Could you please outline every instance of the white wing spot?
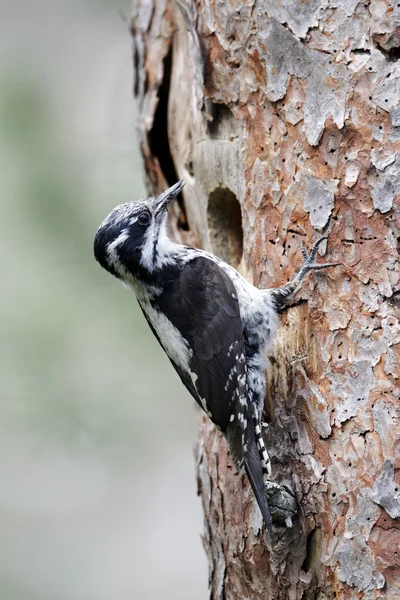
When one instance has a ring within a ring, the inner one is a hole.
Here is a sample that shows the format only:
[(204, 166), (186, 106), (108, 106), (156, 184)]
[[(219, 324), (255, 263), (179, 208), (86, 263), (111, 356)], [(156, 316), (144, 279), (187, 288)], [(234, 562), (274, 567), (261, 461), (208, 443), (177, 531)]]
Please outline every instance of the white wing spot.
[(238, 376), (237, 380), (240, 385), (245, 386), (246, 382), (245, 374), (244, 376), (243, 374)]

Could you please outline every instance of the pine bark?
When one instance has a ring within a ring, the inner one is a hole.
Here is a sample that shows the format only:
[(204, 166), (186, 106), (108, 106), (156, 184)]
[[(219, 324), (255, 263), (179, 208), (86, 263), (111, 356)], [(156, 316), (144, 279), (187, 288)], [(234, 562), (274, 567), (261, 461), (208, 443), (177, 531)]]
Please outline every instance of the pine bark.
[(398, 599), (400, 595), (400, 440), (399, 415), (400, 377), (400, 294), (399, 271), (400, 214), (400, 4), (381, 0), (244, 1), (136, 0), (132, 23), (134, 47), (134, 90), (139, 112), (138, 129), (149, 187), (155, 194), (182, 177), (187, 184), (175, 210), (174, 234), (180, 241), (209, 249), (235, 266), (257, 287), (276, 287), (291, 279), (302, 262), (300, 247), (325, 234), (329, 238), (323, 249), (323, 260), (342, 262), (341, 267), (310, 275), (291, 308), (284, 313), (276, 345), (268, 350), (268, 390), (264, 418), (271, 423), (264, 437), (272, 459), (274, 480), (289, 487), (297, 497), (298, 513), (291, 527), (276, 527), (272, 541), (263, 532), (261, 518), (245, 476), (235, 474), (224, 440), (206, 418), (201, 418), (197, 457), (197, 478), (204, 509), (204, 544), (209, 560), (210, 595), (213, 600), (274, 599)]

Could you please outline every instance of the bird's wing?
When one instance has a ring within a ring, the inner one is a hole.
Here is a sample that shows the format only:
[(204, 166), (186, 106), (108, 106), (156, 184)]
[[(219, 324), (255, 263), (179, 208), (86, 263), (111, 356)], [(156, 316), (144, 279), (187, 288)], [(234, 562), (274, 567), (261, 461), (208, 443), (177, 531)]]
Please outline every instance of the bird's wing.
[[(238, 301), (235, 288), (229, 276), (213, 261), (204, 257), (197, 257), (187, 264), (162, 296), (156, 300), (159, 308), (187, 342), (189, 349), (189, 374), (184, 373), (179, 365), (174, 365), (186, 386), (213, 421), (217, 425), (225, 432), (228, 428), (232, 414), (245, 416), (244, 408), (247, 404), (247, 379), (243, 333)], [(160, 343), (165, 347), (161, 338)]]

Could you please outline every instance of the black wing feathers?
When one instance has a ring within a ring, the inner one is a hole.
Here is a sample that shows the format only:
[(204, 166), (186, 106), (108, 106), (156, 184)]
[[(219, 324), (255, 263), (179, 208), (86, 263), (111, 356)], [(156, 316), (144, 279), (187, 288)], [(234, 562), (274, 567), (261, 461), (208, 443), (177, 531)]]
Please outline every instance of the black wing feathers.
[[(247, 397), (246, 368), (244, 358), (244, 346), (242, 326), (236, 292), (231, 280), (217, 264), (207, 258), (199, 257), (188, 263), (156, 302), (158, 306), (187, 341), (192, 351), (190, 366), (196, 391), (195, 399), (211, 413), (213, 422), (225, 432), (230, 423), (230, 416), (234, 411), (234, 401), (238, 397), (235, 390), (239, 389), (242, 396)], [(187, 386), (192, 395), (194, 390)]]

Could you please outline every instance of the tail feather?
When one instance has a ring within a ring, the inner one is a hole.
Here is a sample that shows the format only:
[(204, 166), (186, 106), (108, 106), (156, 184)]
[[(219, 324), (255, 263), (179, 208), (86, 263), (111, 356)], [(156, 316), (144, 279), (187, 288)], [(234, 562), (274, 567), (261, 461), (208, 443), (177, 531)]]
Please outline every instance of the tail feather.
[(267, 501), (262, 467), (261, 464), (259, 451), (255, 439), (247, 440), (247, 449), (244, 461), (246, 473), (252, 488), (265, 523), (270, 535), (272, 535), (271, 515)]
[(269, 456), (264, 443), (261, 427), (257, 414), (253, 415), (253, 425), (254, 423), (256, 441), (260, 456), (261, 460), (262, 468), (264, 479), (269, 479), (271, 476), (271, 464)]
[(253, 418), (249, 415), (246, 419), (232, 422), (225, 433), (232, 458), (238, 469), (244, 467), (261, 512), (263, 519), (270, 534), (272, 534), (271, 517), (267, 501), (264, 477), (270, 474), (270, 462), (267, 452), (265, 448), (257, 415), (255, 414)]

